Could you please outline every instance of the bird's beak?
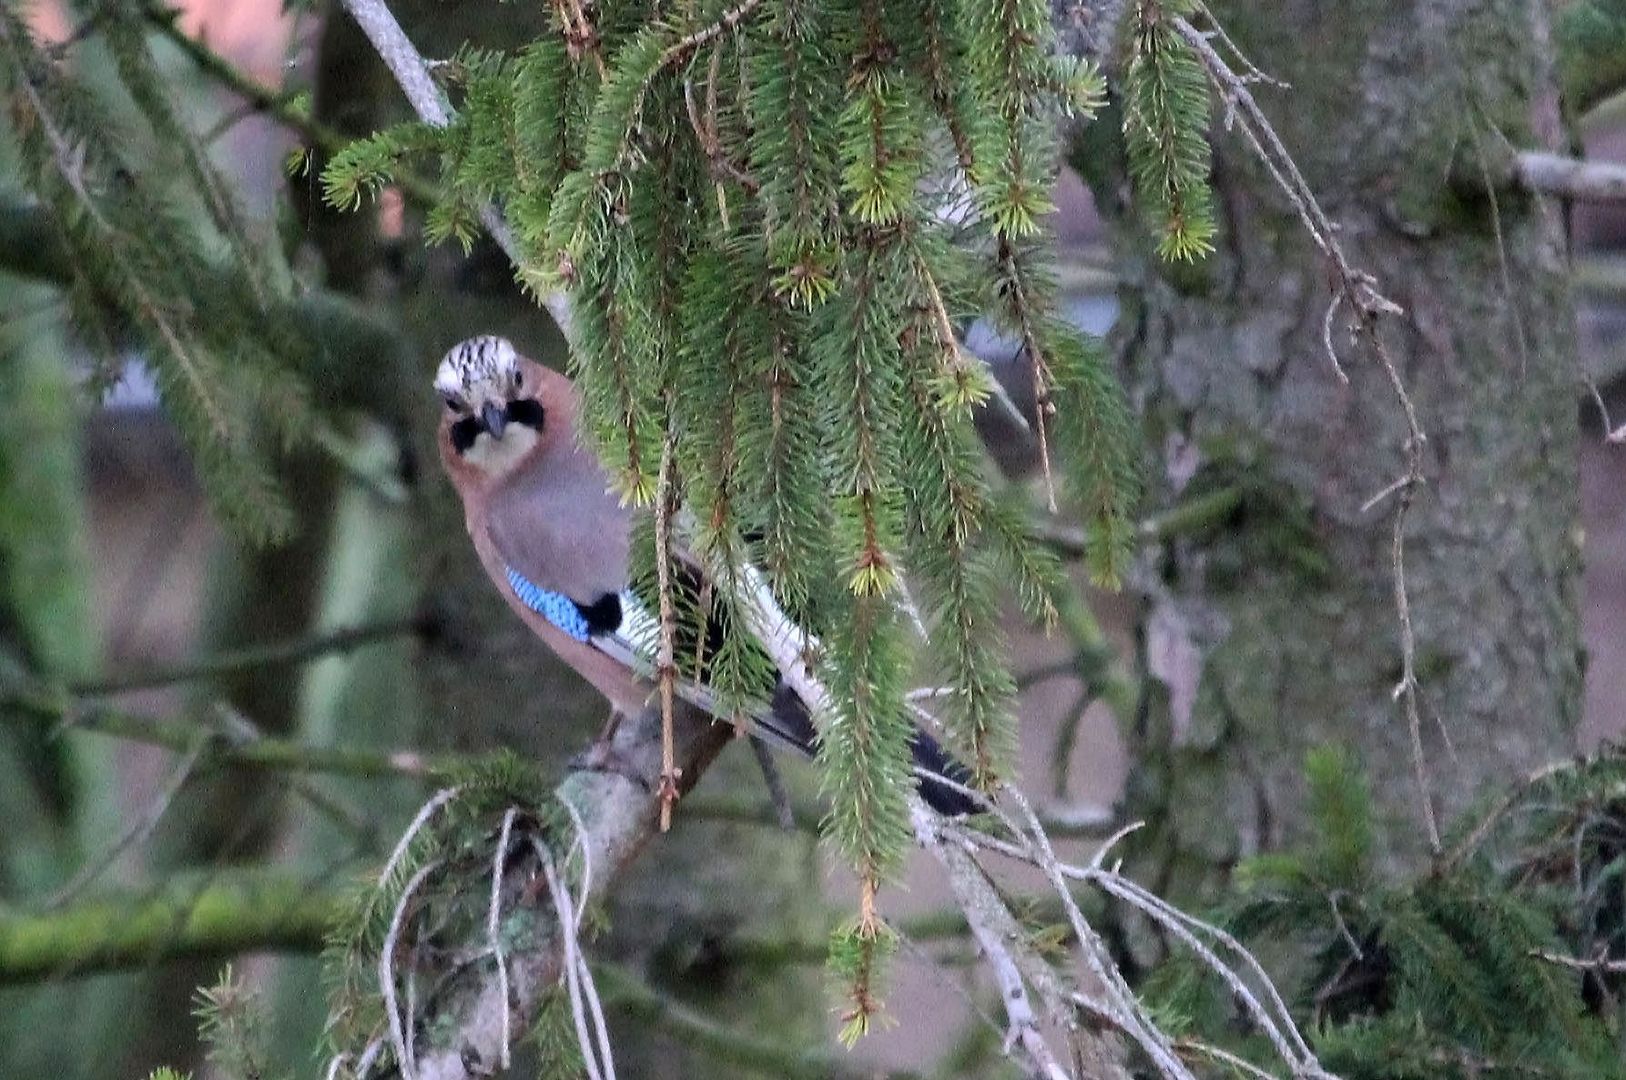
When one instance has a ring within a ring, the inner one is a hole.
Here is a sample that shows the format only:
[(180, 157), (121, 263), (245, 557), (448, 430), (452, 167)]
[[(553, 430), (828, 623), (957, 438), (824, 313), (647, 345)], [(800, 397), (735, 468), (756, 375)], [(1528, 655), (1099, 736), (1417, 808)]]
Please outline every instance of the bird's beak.
[(490, 402), (481, 405), (480, 414), (481, 421), (485, 429), (495, 439), (501, 440), (506, 424), (505, 410), (501, 405)]

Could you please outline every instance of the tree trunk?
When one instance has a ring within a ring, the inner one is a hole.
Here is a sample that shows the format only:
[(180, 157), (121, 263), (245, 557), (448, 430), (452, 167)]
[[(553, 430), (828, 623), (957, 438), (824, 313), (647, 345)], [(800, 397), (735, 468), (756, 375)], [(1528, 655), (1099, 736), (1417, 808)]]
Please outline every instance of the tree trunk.
[[(1405, 562), (1416, 640), (1427, 782), (1443, 823), (1498, 782), (1571, 749), (1579, 710), (1577, 380), (1562, 208), (1515, 193), (1465, 195), (1449, 182), (1504, 147), (1563, 148), (1544, 0), (1366, 0), (1334, 5), (1285, 0), (1216, 4), (1218, 17), (1254, 62), (1292, 88), (1252, 87), (1334, 222), (1349, 253), (1406, 312), (1385, 334), (1426, 433), (1425, 476), (1406, 527)], [(1352, 344), (1341, 317), (1332, 336), (1350, 384), (1341, 384), (1322, 342), (1332, 274), (1290, 206), (1236, 134), (1214, 124), (1216, 200), (1224, 229), (1216, 253), (1194, 269), (1149, 264), (1150, 244), (1125, 208), (1122, 185), (1092, 178), (1132, 280), (1118, 336), (1131, 393), (1146, 420), (1150, 505), (1159, 508), (1226, 486), (1243, 494), (1237, 515), (1214, 533), (1173, 539), (1150, 553), (1144, 566), (1138, 662), (1148, 690), (1137, 720), (1128, 814), (1151, 820), (1142, 840), (1153, 887), (1189, 895), (1247, 855), (1291, 842), (1303, 831), (1303, 755), (1318, 744), (1346, 743), (1362, 760), (1398, 860), (1416, 860), (1428, 847), (1405, 710), (1394, 694), (1402, 669), (1390, 540), (1396, 498), (1362, 507), (1404, 473), (1404, 414), (1368, 347)]]

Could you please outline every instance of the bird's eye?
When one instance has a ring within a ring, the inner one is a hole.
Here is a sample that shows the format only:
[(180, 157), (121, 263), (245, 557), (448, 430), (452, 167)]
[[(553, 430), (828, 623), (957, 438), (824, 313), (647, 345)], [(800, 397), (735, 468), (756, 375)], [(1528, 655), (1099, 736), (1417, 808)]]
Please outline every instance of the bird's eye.
[(467, 407), (460, 397), (454, 394), (444, 394), (443, 399), (449, 411), (456, 413), (465, 412)]
[(512, 380), (513, 387), (517, 390), (521, 388), (523, 383), (523, 376), (521, 372), (517, 370), (513, 373)]

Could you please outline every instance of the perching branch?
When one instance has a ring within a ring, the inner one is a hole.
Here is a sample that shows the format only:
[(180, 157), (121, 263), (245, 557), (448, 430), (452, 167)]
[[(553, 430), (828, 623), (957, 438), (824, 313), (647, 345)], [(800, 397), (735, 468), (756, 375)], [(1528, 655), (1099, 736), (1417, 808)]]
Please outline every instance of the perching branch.
[(1535, 151), (1520, 151), (1504, 167), (1504, 175), (1529, 192), (1576, 201), (1598, 203), (1617, 203), (1626, 201), (1626, 165), (1610, 162), (1577, 159), (1555, 154)]
[[(521, 852), (510, 858), (499, 890), (505, 901), (506, 920), (524, 922), (524, 931), (509, 930), (505, 989), (492, 966), (489, 979), (482, 969), (475, 977), (447, 979), (443, 992), (425, 995), (413, 1017), (403, 1018), (403, 1044), (409, 1028), (417, 1031), (414, 1076), (418, 1080), (462, 1080), (485, 1075), (500, 1058), (509, 1023), (515, 1031), (527, 1028), (565, 972), (566, 953), (551, 905), (537, 903), (542, 868), (534, 856)], [(661, 722), (658, 710), (647, 710), (620, 723), (607, 746), (607, 760), (616, 761), (617, 771), (579, 771), (569, 774), (556, 790), (558, 800), (572, 808), (582, 860), (594, 869), (575, 897), (579, 906), (592, 906), (612, 888), (614, 880), (658, 831), (661, 760)], [(733, 729), (685, 708), (675, 711), (674, 751), (682, 784), (692, 785), (733, 736)], [(474, 947), (484, 950), (487, 934), (482, 920)]]
[(1571, 157), (1544, 151), (1520, 150), (1503, 139), (1490, 146), (1474, 145), (1471, 152), (1462, 154), (1452, 168), (1450, 179), (1453, 187), (1466, 195), (1495, 197), (1498, 191), (1516, 191), (1579, 202), (1610, 204), (1626, 201), (1626, 165), (1615, 162)]

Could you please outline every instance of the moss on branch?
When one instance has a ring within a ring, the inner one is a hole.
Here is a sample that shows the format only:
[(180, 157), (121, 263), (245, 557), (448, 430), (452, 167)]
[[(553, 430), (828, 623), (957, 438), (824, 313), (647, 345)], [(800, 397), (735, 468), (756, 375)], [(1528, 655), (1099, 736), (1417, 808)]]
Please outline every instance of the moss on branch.
[(339, 893), (286, 873), (266, 872), (211, 873), (206, 879), (177, 879), (156, 892), (123, 893), (81, 903), (59, 911), (0, 916), (0, 985), (72, 978), (144, 967), (156, 962), (220, 958), (256, 951), (319, 952), (340, 911)]

